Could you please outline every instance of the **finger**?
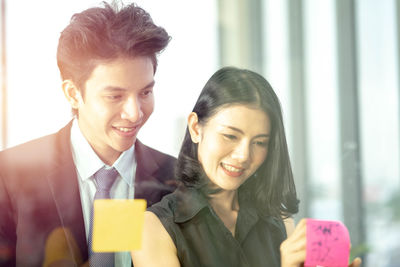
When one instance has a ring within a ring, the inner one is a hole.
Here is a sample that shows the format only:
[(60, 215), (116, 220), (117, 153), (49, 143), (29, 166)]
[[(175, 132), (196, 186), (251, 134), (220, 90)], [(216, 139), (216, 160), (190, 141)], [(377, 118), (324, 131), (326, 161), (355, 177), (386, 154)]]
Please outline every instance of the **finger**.
[(361, 258), (357, 257), (358, 258), (355, 258), (351, 264), (350, 263), (349, 267), (357, 267), (361, 266), (362, 261)]
[(306, 228), (306, 224), (307, 220), (308, 219), (302, 218), (297, 224), (295, 228), (296, 231), (296, 229), (298, 230), (302, 230)]
[(291, 236), (293, 236), (295, 238), (296, 236), (305, 234), (306, 230), (306, 219), (302, 218), (304, 219), (301, 219), (297, 225), (296, 225), (294, 230)]
[(298, 227), (297, 225), (294, 231), (291, 236), (290, 236), (287, 238), (293, 242), (297, 242), (301, 240), (306, 239), (306, 227), (302, 225), (299, 225)]
[(288, 245), (288, 251), (294, 251), (292, 252), (303, 250), (305, 251), (306, 249), (306, 238), (302, 238), (304, 239), (300, 239), (295, 242), (290, 242)]
[(299, 252), (287, 254), (281, 254), (281, 258), (282, 266), (298, 266), (305, 261), (306, 256), (306, 252), (304, 251), (299, 251)]
[(293, 242), (290, 240), (286, 240), (281, 244), (280, 248), (281, 254), (290, 255), (291, 253), (295, 253), (304, 251), (305, 253), (306, 249), (306, 240), (304, 237), (304, 239), (294, 242)]

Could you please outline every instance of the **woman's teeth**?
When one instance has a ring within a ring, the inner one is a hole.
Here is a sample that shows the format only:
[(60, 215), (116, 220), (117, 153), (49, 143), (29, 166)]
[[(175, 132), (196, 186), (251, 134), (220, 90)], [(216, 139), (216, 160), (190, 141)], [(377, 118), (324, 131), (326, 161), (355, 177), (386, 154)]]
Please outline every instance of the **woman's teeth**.
[(240, 168), (237, 168), (230, 165), (225, 165), (227, 164), (222, 163), (222, 167), (231, 172), (240, 172), (244, 169)]

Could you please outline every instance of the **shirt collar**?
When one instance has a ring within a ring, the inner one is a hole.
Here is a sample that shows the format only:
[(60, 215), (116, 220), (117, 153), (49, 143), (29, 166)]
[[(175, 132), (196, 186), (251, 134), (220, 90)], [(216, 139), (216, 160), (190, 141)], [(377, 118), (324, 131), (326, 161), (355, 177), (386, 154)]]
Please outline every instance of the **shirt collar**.
[[(129, 186), (133, 186), (133, 177), (135, 172), (134, 171), (136, 168), (136, 163), (134, 150), (136, 145), (132, 145), (129, 149), (123, 152), (120, 156), (114, 163), (113, 165), (119, 173), (122, 178)], [(132, 170), (133, 165), (134, 166), (134, 170)]]
[[(192, 188), (188, 188), (184, 186), (180, 186), (174, 193), (176, 197), (175, 207), (173, 207), (174, 213), (174, 223), (183, 223), (192, 219), (203, 209), (208, 208), (210, 212), (214, 214), (213, 210), (209, 204), (207, 198), (198, 189)], [(238, 199), (240, 207), (241, 219), (241, 226), (237, 233), (239, 238), (242, 240), (246, 237), (251, 228), (261, 219), (281, 231), (286, 235), (282, 221), (270, 216), (260, 216), (255, 206), (254, 202), (250, 199), (248, 194), (244, 194), (242, 188), (239, 188), (238, 195)]]
[[(175, 210), (174, 219), (176, 223), (181, 223), (187, 221), (191, 219), (199, 213), (202, 209), (207, 207), (212, 210), (207, 199), (204, 195), (200, 190), (193, 188), (189, 188), (182, 186), (176, 190), (177, 198)], [(241, 193), (239, 188), (238, 196), (241, 212), (246, 214), (245, 218), (249, 223), (254, 224), (259, 218), (258, 212), (254, 206), (248, 200), (246, 195)], [(271, 218), (267, 217), (268, 218), (264, 218), (268, 220)]]
[[(105, 165), (102, 161), (97, 155), (92, 148), (80, 130), (77, 119), (74, 119), (71, 129), (71, 142), (73, 158), (78, 172), (81, 180), (84, 181), (90, 178), (101, 168)], [(136, 168), (134, 150), (134, 144), (128, 150), (124, 151), (114, 163), (113, 165), (116, 169), (121, 177), (129, 186), (133, 186), (134, 172)]]
[(184, 186), (180, 186), (175, 192), (177, 196), (176, 199), (176, 204), (174, 218), (175, 223), (181, 223), (187, 221), (191, 219), (196, 215), (204, 208), (209, 207), (208, 202), (206, 198), (199, 190), (192, 188), (188, 188)]

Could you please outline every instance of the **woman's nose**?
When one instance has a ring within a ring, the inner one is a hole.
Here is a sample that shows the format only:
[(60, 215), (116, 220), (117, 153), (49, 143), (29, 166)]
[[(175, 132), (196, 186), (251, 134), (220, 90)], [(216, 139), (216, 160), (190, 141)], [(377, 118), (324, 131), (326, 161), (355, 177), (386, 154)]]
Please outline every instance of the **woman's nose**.
[(232, 158), (242, 163), (248, 161), (250, 157), (250, 150), (249, 145), (247, 142), (243, 141), (236, 146), (232, 154)]

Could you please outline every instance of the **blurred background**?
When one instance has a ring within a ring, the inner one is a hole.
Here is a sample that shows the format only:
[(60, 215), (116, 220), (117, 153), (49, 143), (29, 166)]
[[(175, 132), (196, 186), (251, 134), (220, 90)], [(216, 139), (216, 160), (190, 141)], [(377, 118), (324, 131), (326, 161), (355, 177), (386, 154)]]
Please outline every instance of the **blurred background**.
[[(164, 27), (172, 37), (170, 44), (159, 57), (159, 66), (156, 76), (155, 98), (156, 104), (155, 111), (139, 134), (141, 141), (164, 152), (177, 156), (186, 125), (186, 118), (206, 81), (220, 67), (230, 65), (252, 69), (264, 75), (276, 91), (282, 103), (291, 157), (300, 202), (300, 211), (294, 219), (308, 217), (343, 221), (350, 231), (353, 255), (362, 255), (365, 266), (400, 267), (400, 177), (399, 173), (400, 71), (400, 1), (392, 0), (183, 0), (137, 0), (136, 2), (150, 13), (155, 23)], [(1, 39), (0, 150), (55, 132), (71, 120), (70, 108), (61, 91), (61, 82), (56, 62), (56, 51), (59, 34), (68, 23), (71, 15), (89, 7), (100, 5), (100, 1), (86, 0), (55, 1), (51, 0), (1, 0)]]

